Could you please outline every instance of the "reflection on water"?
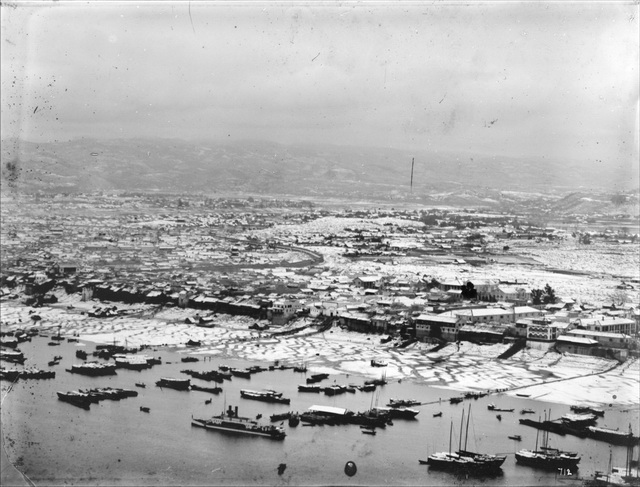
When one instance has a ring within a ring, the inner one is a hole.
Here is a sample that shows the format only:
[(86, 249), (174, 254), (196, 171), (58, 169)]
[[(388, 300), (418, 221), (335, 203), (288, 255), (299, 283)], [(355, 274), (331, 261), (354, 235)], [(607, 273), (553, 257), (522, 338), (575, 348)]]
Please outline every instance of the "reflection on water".
[[(247, 379), (236, 377), (219, 385), (224, 389), (219, 396), (197, 391), (183, 392), (154, 386), (159, 377), (187, 378), (180, 369), (211, 370), (223, 362), (238, 368), (256, 364), (224, 358), (181, 364), (179, 354), (166, 351), (157, 352), (165, 363), (141, 372), (121, 369), (112, 377), (88, 377), (64, 372), (71, 364), (81, 362), (75, 358), (76, 344), (64, 342), (60, 347), (46, 347), (47, 338), (36, 338), (19, 346), (29, 358), (28, 365), (48, 369), (47, 362), (55, 355), (63, 355), (54, 380), (18, 381), (2, 407), (2, 427), (9, 454), (36, 484), (75, 483), (129, 485), (318, 485), (337, 484), (378, 485), (551, 485), (561, 483), (556, 474), (516, 465), (513, 453), (523, 448), (535, 448), (537, 430), (518, 423), (520, 409), (531, 408), (537, 412), (525, 417), (543, 416), (546, 408), (554, 418), (569, 412), (568, 406), (498, 395), (451, 405), (447, 399), (456, 393), (407, 381), (390, 383), (372, 392), (360, 391), (333, 396), (298, 392), (297, 385), (305, 382), (305, 373), (277, 370), (258, 373)], [(239, 407), (240, 416), (255, 417), (260, 414), (268, 424), (270, 415), (291, 410), (302, 412), (314, 404), (341, 407), (358, 412), (386, 403), (392, 398), (411, 398), (435, 404), (415, 407), (421, 411), (414, 421), (395, 419), (393, 425), (377, 431), (375, 436), (362, 434), (359, 427), (351, 425), (290, 428), (285, 420), (286, 439), (280, 442), (258, 437), (225, 435), (191, 426), (191, 417), (209, 417), (231, 405)], [(453, 421), (452, 447), (459, 446), (461, 413), (472, 406), (467, 449), (508, 455), (500, 475), (492, 477), (459, 476), (431, 470), (417, 461), (435, 452), (448, 450), (450, 425)], [(608, 468), (610, 447), (605, 443), (575, 437), (550, 434), (549, 445), (582, 454), (579, 474), (584, 477)], [(138, 390), (138, 397), (92, 404), (89, 412), (58, 400), (55, 392), (107, 386)], [(275, 389), (291, 399), (290, 405), (257, 402), (239, 398), (241, 389)], [(628, 429), (630, 422), (638, 432), (638, 410), (623, 412), (608, 410), (598, 425)], [(340, 375), (327, 379), (321, 384), (363, 384), (364, 377)], [(626, 448), (612, 446), (614, 464), (624, 465)], [(501, 412), (501, 422), (486, 406), (491, 403), (516, 412)], [(357, 465), (357, 473), (349, 478), (343, 468), (350, 460)], [(213, 383), (192, 378), (192, 383), (210, 387)], [(521, 442), (507, 438), (519, 434)], [(278, 468), (282, 463), (287, 466), (280, 475)], [(141, 412), (140, 407), (150, 407), (149, 413)], [(87, 344), (86, 350), (93, 351), (93, 344)], [(144, 381), (146, 388), (134, 386)]]

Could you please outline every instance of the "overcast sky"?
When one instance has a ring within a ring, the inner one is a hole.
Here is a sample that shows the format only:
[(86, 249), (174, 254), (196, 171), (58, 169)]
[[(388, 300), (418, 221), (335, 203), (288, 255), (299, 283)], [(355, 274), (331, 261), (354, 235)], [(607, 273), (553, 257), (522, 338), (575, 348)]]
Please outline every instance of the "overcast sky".
[(2, 137), (18, 135), (32, 141), (58, 140), (84, 136), (111, 138), (146, 136), (227, 140), (262, 139), (285, 143), (307, 142), (433, 150), (450, 150), (518, 156), (583, 158), (614, 165), (638, 164), (639, 72), (639, 7), (631, 2), (469, 3), (347, 3), (312, 6), (302, 3), (222, 3), (182, 2), (141, 3), (55, 2), (42, 5), (2, 5)]

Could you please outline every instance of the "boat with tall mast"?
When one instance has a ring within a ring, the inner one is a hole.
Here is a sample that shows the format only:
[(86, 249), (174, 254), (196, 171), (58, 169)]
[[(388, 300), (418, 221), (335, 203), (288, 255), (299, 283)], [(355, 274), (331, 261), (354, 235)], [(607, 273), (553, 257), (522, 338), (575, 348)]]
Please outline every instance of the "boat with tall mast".
[[(528, 450), (524, 449), (515, 453), (516, 462), (522, 465), (551, 470), (561, 470), (571, 472), (577, 470), (581, 458), (577, 453), (562, 451), (558, 449), (548, 447), (548, 431), (543, 431), (543, 445), (538, 449), (539, 429), (536, 435), (536, 444), (534, 450)], [(552, 413), (549, 410), (549, 418)], [(545, 413), (545, 421), (546, 419), (546, 411)]]
[[(461, 425), (461, 429), (459, 450), (456, 453), (461, 456), (471, 458), (479, 462), (483, 462), (485, 465), (485, 469), (490, 470), (499, 470), (506, 459), (506, 455), (499, 455), (474, 452), (467, 450), (468, 435), (471, 412), (471, 404), (468, 409), (466, 428), (465, 435), (464, 449), (461, 448), (462, 424)], [(464, 410), (463, 412), (463, 421), (464, 419)]]
[(461, 419), (461, 429), (459, 439), (459, 447), (457, 452), (451, 452), (452, 434), (453, 423), (451, 423), (450, 433), (449, 448), (449, 452), (440, 452), (430, 455), (426, 461), (419, 459), (419, 463), (428, 465), (433, 468), (451, 471), (456, 473), (460, 473), (480, 475), (494, 474), (501, 470), (501, 466), (504, 462), (507, 456), (494, 455), (490, 455), (466, 451), (466, 438), (465, 441), (465, 450), (462, 449), (462, 429), (464, 422), (464, 410)]

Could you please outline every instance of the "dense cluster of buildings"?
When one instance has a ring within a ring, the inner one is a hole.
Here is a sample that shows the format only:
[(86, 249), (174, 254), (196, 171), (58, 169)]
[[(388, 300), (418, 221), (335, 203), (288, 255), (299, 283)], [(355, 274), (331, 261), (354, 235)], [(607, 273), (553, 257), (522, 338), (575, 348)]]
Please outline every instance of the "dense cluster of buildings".
[[(319, 247), (339, 247), (342, 256), (355, 259), (384, 259), (428, 255), (445, 265), (480, 264), (502, 257), (487, 251), (486, 243), (518, 238), (566, 239), (564, 232), (522, 224), (514, 216), (452, 212), (317, 210), (306, 205), (268, 205), (255, 200), (238, 203), (210, 200), (198, 205), (164, 199), (162, 208), (140, 207), (149, 200), (114, 198), (90, 205), (82, 199), (66, 213), (60, 209), (28, 218), (29, 206), (3, 213), (0, 295), (3, 299), (26, 299), (27, 304), (55, 303), (55, 292), (78, 293), (81, 299), (192, 308), (203, 316), (219, 313), (246, 315), (280, 325), (304, 315), (320, 322), (330, 320), (352, 330), (367, 333), (382, 333), (401, 337), (405, 343), (415, 340), (432, 342), (466, 340), (481, 342), (524, 341), (568, 352), (623, 357), (637, 349), (640, 312), (637, 306), (598, 308), (578, 304), (569, 300), (532, 305), (530, 286), (525, 282), (488, 279), (469, 281), (422, 275), (400, 276), (366, 273), (348, 275), (341, 269), (325, 265)], [(349, 222), (383, 220), (382, 225), (344, 225), (334, 231), (300, 234), (259, 233), (274, 226), (296, 225), (328, 216)], [(82, 211), (83, 205), (91, 206), (91, 211)]]

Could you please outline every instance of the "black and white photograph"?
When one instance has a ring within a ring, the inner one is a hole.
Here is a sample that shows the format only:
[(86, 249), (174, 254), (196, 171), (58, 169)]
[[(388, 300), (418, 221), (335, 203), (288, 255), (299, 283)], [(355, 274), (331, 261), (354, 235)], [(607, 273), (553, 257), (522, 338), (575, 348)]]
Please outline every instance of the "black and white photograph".
[(1, 2), (0, 317), (0, 486), (501, 486), (640, 487), (640, 4), (635, 1), (214, 1), (20, 0)]

